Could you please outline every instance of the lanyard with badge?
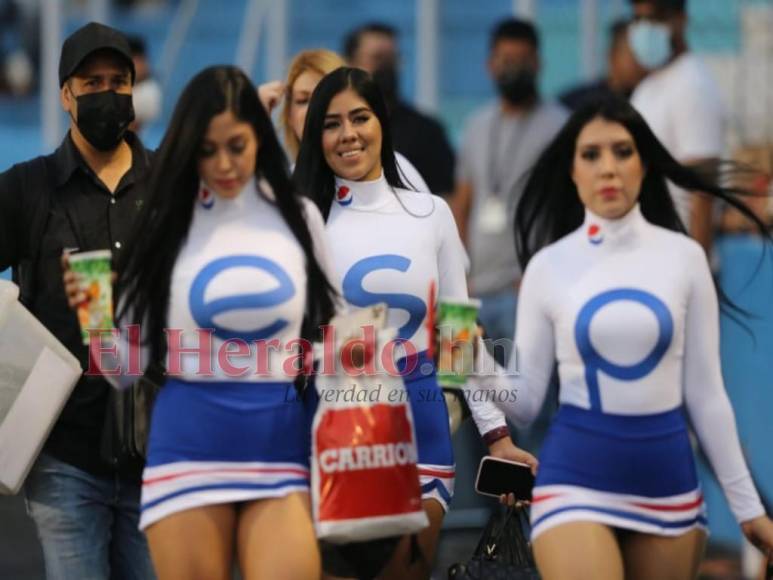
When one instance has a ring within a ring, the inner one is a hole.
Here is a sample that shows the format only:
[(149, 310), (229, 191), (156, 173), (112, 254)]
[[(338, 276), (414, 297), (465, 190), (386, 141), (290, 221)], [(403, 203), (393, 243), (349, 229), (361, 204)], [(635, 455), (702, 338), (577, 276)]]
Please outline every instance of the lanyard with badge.
[(532, 112), (527, 113), (518, 123), (504, 146), (506, 154), (504, 157), (496, 153), (501, 153), (502, 129), (504, 119), (501, 113), (497, 112), (492, 118), (489, 134), (487, 183), (488, 190), (480, 211), (478, 221), (481, 231), (488, 234), (501, 234), (507, 229), (508, 215), (507, 204), (509, 192), (503, 191), (507, 178), (516, 162), (519, 151), (528, 133), (533, 116)]

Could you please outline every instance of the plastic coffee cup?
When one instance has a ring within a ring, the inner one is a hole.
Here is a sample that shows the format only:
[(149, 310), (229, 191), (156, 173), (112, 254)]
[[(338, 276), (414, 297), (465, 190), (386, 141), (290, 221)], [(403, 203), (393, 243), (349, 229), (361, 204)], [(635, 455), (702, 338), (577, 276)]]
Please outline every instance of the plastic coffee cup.
[(471, 299), (467, 302), (457, 302), (440, 299), (437, 306), (437, 345), (438, 353), (437, 376), (439, 385), (446, 388), (462, 388), (465, 384), (474, 367), (474, 342), (477, 337), (477, 317), (480, 306), (480, 300)]
[(73, 254), (69, 256), (70, 269), (78, 275), (82, 289), (89, 299), (77, 307), (77, 314), (84, 346), (89, 345), (90, 339), (89, 330), (109, 330), (114, 327), (113, 316), (111, 254), (110, 250), (100, 250)]

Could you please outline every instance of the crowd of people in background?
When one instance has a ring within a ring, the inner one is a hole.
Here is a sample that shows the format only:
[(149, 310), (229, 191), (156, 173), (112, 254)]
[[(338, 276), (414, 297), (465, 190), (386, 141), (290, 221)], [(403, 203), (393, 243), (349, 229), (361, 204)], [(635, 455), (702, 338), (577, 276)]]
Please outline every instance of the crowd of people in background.
[(11, 94), (21, 96), (30, 94), (37, 86), (37, 77), (36, 72), (39, 65), (39, 7), (37, 2), (26, 0), (3, 0), (0, 4), (0, 94), (7, 92)]
[[(768, 244), (767, 226), (722, 181), (726, 118), (716, 82), (687, 44), (687, 0), (631, 0), (632, 18), (610, 26), (606, 76), (549, 99), (540, 94), (541, 37), (534, 23), (510, 17), (496, 24), (490, 35), (486, 68), (497, 93), (492, 101), (470, 115), (455, 153), (441, 121), (411, 106), (401, 94), (398, 31), (383, 23), (365, 24), (344, 37), (341, 55), (326, 49), (305, 50), (294, 57), (285, 76), (257, 86), (236, 66), (215, 66), (198, 73), (181, 94), (158, 151), (148, 151), (136, 134), (161, 115), (162, 96), (142, 40), (91, 22), (64, 40), (59, 67), (62, 106), (69, 118), (69, 130), (58, 150), (0, 173), (0, 270), (13, 267), (22, 302), (88, 367), (89, 359), (73, 308), (85, 298), (62, 258), (63, 251), (112, 250), (120, 323), (143, 325), (150, 379), (162, 384), (167, 328), (215, 327), (215, 340), (224, 342), (230, 332), (202, 297), (208, 281), (225, 268), (242, 269), (228, 281), (234, 312), (244, 308), (239, 328), (256, 328), (255, 336), (313, 340), (315, 329), (348, 308), (364, 307), (396, 291), (416, 299), (390, 311), (389, 324), (426, 351), (427, 287), (443, 298), (480, 301), (479, 321), (486, 338), (516, 341), (511, 354), (478, 347), (478, 359), (494, 358), (499, 373), (471, 381), (478, 388), (519, 389), (517, 403), (479, 405), (471, 414), (491, 455), (526, 463), (538, 474), (531, 518), (538, 566), (544, 578), (693, 578), (706, 543), (706, 517), (683, 410), (687, 411), (746, 538), (770, 556), (773, 531), (741, 452), (719, 365), (718, 295), (708, 269), (718, 203), (735, 206)], [(82, 376), (25, 483), (25, 496), (40, 539), (48, 578), (229, 578), (236, 564), (245, 578), (316, 578), (325, 573), (313, 530), (309, 496), (310, 420), (315, 404), (288, 404), (284, 397), (292, 381), (278, 374), (256, 381), (217, 374), (206, 380), (190, 369), (162, 386), (156, 399), (132, 403), (152, 418), (147, 457), (123, 449), (114, 415), (119, 393), (105, 376)], [(404, 537), (384, 564), (383, 578), (429, 578), (442, 523), (454, 491), (454, 457), (443, 398), (430, 405), (413, 400), (423, 505), (431, 524), (414, 542)], [(248, 269), (259, 269), (280, 283), (272, 297), (244, 294), (255, 285)], [(535, 422), (546, 442), (537, 459), (532, 438), (512, 437), (505, 417), (522, 427)], [(440, 389), (433, 375), (405, 378), (406, 389)], [(0, 2), (0, 20), (20, 18), (13, 2)], [(616, 317), (595, 314), (608, 304), (617, 304)]]

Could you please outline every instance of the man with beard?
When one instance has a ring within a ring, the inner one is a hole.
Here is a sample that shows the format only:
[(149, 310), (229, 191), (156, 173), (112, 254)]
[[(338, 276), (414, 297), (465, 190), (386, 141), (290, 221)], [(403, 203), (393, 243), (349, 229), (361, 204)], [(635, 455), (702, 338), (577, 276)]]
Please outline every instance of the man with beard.
[[(466, 127), (457, 161), (457, 184), (451, 205), (471, 259), (470, 294), (482, 301), (479, 317), (489, 338), (513, 340), (514, 332), (517, 289), (520, 281), (521, 271), (515, 254), (513, 221), (514, 209), (522, 193), (523, 177), (566, 120), (567, 112), (557, 104), (544, 101), (539, 96), (537, 81), (540, 65), (538, 32), (531, 23), (516, 19), (508, 19), (496, 24), (491, 36), (488, 70), (497, 87), (499, 98), (473, 114)], [(504, 350), (509, 353), (509, 349), (494, 349), (501, 364)]]
[[(70, 120), (69, 131), (59, 148), (51, 154), (15, 165), (0, 175), (0, 270), (12, 266), (22, 302), (88, 369), (89, 353), (82, 340), (76, 313), (68, 307), (60, 260), (64, 250), (111, 250), (114, 261), (126, 250), (124, 245), (145, 198), (143, 182), (150, 163), (149, 153), (128, 127), (134, 118), (132, 90), (136, 75), (128, 42), (118, 30), (92, 22), (74, 32), (63, 44), (59, 65), (60, 101)], [(84, 375), (76, 386), (26, 480), (24, 493), (42, 545), (47, 578), (66, 579), (106, 579), (116, 577), (140, 580), (154, 577), (145, 537), (138, 529), (142, 456), (123, 452), (114, 437), (116, 430), (111, 399), (112, 389), (102, 377)]]
[(445, 196), (453, 192), (454, 154), (442, 125), (435, 119), (417, 110), (401, 100), (399, 90), (398, 52), (395, 29), (383, 23), (370, 23), (357, 28), (348, 34), (344, 43), (344, 55), (351, 65), (371, 73), (382, 91), (389, 111), (395, 151), (405, 156), (425, 180), (432, 193)]

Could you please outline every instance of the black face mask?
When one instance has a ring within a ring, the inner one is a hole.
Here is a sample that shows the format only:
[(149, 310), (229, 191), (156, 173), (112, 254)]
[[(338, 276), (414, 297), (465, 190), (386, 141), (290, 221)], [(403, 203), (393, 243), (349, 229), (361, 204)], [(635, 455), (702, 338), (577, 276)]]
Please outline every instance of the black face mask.
[(517, 69), (509, 69), (499, 74), (496, 79), (497, 88), (502, 97), (511, 103), (516, 105), (525, 103), (534, 99), (537, 95), (536, 80), (536, 73), (528, 68), (521, 68)]
[(116, 149), (123, 138), (129, 125), (135, 119), (131, 95), (117, 93), (113, 91), (105, 91), (96, 93), (86, 94), (76, 97), (78, 116), (76, 124), (82, 135), (95, 149), (105, 152)]

